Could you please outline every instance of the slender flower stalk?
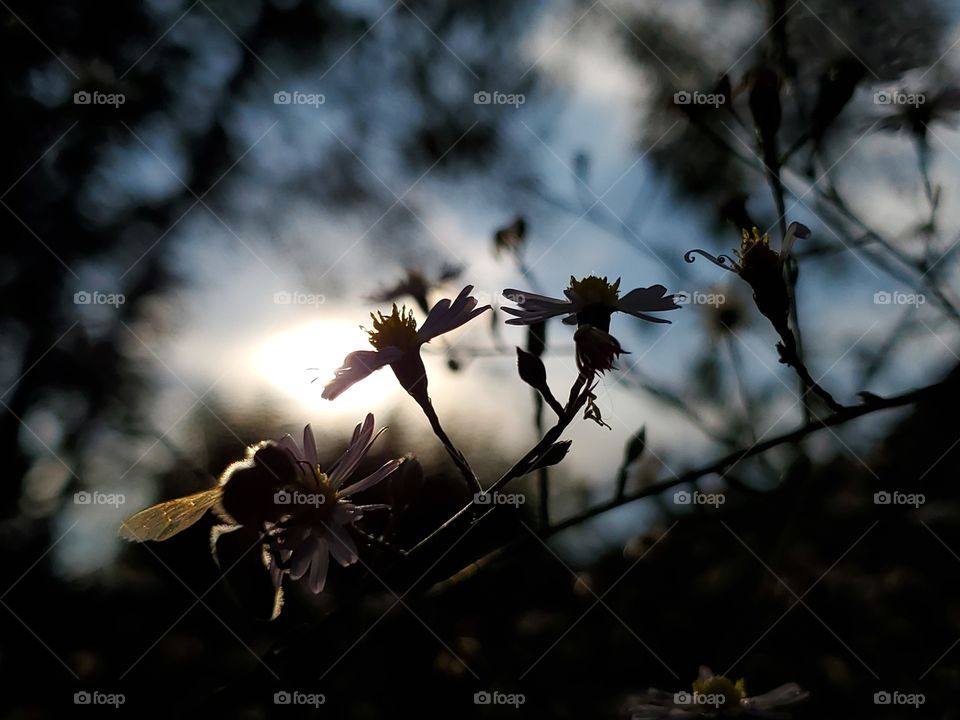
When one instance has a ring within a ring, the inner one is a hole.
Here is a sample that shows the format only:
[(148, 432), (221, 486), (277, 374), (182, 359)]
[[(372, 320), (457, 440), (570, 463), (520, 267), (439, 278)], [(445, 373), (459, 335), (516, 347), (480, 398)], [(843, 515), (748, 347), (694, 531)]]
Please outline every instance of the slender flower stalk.
[[(592, 394), (593, 386), (587, 384), (585, 376), (580, 374), (571, 388), (568, 402), (555, 425), (548, 430), (535, 445), (483, 493), (490, 496), (500, 491), (511, 481), (528, 473), (559, 439), (576, 415), (589, 401)], [(428, 535), (407, 551), (407, 556), (421, 552), (429, 545), (437, 541), (465, 518), (473, 518), (473, 512), (476, 508), (477, 497), (465, 506)], [(497, 506), (490, 506), (486, 513), (491, 512)]]

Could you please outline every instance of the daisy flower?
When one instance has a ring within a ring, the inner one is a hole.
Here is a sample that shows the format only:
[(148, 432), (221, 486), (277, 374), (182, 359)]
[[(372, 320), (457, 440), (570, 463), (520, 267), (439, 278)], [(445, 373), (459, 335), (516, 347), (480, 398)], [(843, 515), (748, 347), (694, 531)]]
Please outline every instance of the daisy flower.
[(717, 676), (707, 667), (701, 666), (698, 679), (692, 685), (693, 692), (670, 693), (655, 689), (649, 690), (644, 696), (641, 704), (632, 708), (632, 720), (659, 720), (666, 718), (673, 720), (694, 720), (698, 718), (717, 718), (742, 716), (760, 718), (787, 718), (787, 714), (778, 711), (779, 708), (799, 702), (810, 695), (795, 683), (787, 683), (761, 695), (748, 697), (743, 679), (734, 682), (723, 676)]
[(350, 531), (366, 510), (388, 508), (384, 505), (361, 505), (354, 503), (353, 496), (381, 482), (399, 467), (404, 460), (392, 459), (367, 476), (353, 482), (354, 474), (375, 440), (373, 414), (368, 414), (363, 423), (357, 425), (347, 451), (325, 471), (320, 466), (315, 440), (309, 424), (304, 430), (302, 448), (289, 435), (278, 441), (265, 440), (247, 448), (245, 459), (230, 464), (215, 487), (154, 505), (133, 515), (122, 524), (118, 534), (125, 539), (138, 542), (167, 540), (197, 523), (210, 510), (222, 521), (211, 530), (210, 547), (218, 566), (221, 549), (229, 555), (238, 543), (228, 541), (240, 537), (240, 546), (246, 545), (236, 562), (251, 549), (250, 542), (261, 545), (261, 558), (270, 575), (275, 590), (271, 620), (279, 614), (282, 603), (282, 581), (288, 573), (294, 581), (305, 577), (313, 593), (321, 592), (325, 584), (330, 555), (344, 567), (358, 561), (358, 551)]
[(566, 299), (558, 299), (514, 289), (504, 289), (503, 296), (518, 304), (519, 308), (503, 308), (504, 313), (515, 316), (506, 322), (512, 325), (530, 325), (557, 316), (566, 315), (563, 322), (569, 325), (592, 325), (604, 331), (609, 331), (610, 318), (614, 312), (623, 312), (650, 322), (667, 323), (671, 321), (647, 313), (674, 310), (680, 307), (662, 285), (634, 289), (621, 298), (619, 289), (620, 279), (611, 284), (606, 277), (590, 276), (578, 280), (571, 276), (569, 287), (563, 291)]
[(302, 470), (298, 483), (275, 493), (274, 502), (283, 516), (269, 532), (270, 568), (278, 587), (286, 571), (292, 580), (305, 579), (313, 594), (323, 591), (331, 556), (344, 568), (358, 561), (358, 550), (350, 530), (363, 516), (363, 511), (389, 507), (384, 505), (359, 505), (354, 503), (353, 496), (376, 485), (399, 468), (403, 459), (386, 461), (377, 471), (351, 483), (356, 470), (380, 433), (374, 434), (374, 415), (368, 414), (363, 422), (355, 427), (350, 444), (341, 457), (324, 471), (319, 463), (315, 441), (310, 424), (304, 428), (302, 449), (288, 434), (277, 444), (291, 454)]
[(371, 314), (374, 329), (368, 331), (369, 341), (375, 350), (358, 350), (347, 355), (340, 368), (334, 371), (334, 379), (326, 383), (321, 397), (332, 400), (379, 368), (389, 365), (405, 390), (421, 404), (428, 399), (426, 373), (420, 354), (420, 347), (435, 338), (460, 327), (487, 310), (490, 306), (477, 307), (479, 301), (470, 295), (473, 285), (467, 285), (454, 300), (443, 299), (434, 305), (419, 330), (411, 312), (393, 305), (392, 313), (385, 316), (381, 313)]
[(577, 368), (587, 378), (614, 368), (616, 359), (626, 352), (615, 337), (608, 333), (613, 312), (623, 312), (651, 322), (666, 323), (671, 321), (647, 313), (672, 310), (680, 307), (662, 285), (634, 289), (621, 298), (619, 289), (620, 279), (611, 284), (606, 277), (590, 276), (578, 280), (571, 275), (569, 287), (564, 292), (567, 299), (563, 300), (513, 289), (503, 290), (503, 296), (517, 304), (519, 308), (503, 308), (504, 313), (514, 316), (506, 322), (512, 325), (533, 325), (564, 314), (564, 323), (578, 326), (575, 336)]

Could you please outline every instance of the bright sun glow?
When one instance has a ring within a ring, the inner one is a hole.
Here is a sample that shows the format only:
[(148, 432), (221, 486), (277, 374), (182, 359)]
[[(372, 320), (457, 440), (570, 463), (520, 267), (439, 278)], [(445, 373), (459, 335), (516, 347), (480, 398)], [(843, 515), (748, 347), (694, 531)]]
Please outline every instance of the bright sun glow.
[(364, 334), (356, 324), (344, 321), (327, 320), (314, 322), (269, 337), (255, 348), (251, 360), (255, 371), (268, 385), (313, 411), (347, 412), (372, 411), (383, 406), (385, 401), (394, 397), (400, 391), (390, 368), (383, 368), (345, 392), (334, 403), (321, 398), (324, 383), (333, 378), (333, 371), (341, 365), (345, 356), (355, 350), (371, 349)]

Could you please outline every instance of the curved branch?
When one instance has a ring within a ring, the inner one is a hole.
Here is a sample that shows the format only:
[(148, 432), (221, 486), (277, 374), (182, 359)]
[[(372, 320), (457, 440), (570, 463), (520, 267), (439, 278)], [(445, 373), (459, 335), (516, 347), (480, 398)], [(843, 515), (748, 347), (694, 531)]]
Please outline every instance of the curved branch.
[(656, 495), (677, 485), (693, 482), (707, 475), (729, 471), (743, 460), (765, 452), (775, 447), (799, 440), (819, 430), (846, 423), (850, 421), (876, 412), (910, 405), (939, 393), (946, 383), (941, 382), (888, 398), (873, 396), (861, 405), (845, 408), (824, 419), (815, 419), (794, 430), (730, 453), (708, 464), (655, 484), (638, 491), (624, 495), (621, 499), (614, 499), (594, 506), (583, 512), (554, 525), (541, 533), (541, 537), (549, 537), (601, 514), (630, 502)]

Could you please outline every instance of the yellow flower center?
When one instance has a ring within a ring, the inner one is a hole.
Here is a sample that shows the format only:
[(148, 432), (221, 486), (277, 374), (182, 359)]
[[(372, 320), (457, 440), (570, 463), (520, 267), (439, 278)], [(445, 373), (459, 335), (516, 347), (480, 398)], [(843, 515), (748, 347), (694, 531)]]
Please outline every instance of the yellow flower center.
[(373, 330), (368, 331), (369, 341), (373, 347), (379, 350), (388, 347), (394, 347), (404, 350), (412, 349), (418, 347), (417, 326), (412, 310), (408, 311), (405, 307), (398, 309), (397, 305), (393, 303), (392, 314), (385, 316), (379, 312), (375, 315), (371, 313), (373, 321)]
[(735, 683), (723, 676), (714, 676), (694, 681), (693, 686), (694, 693), (698, 695), (716, 695), (718, 709), (739, 705), (740, 701), (746, 697), (745, 681), (742, 677)]
[(282, 502), (283, 509), (289, 513), (290, 518), (288, 522), (293, 525), (304, 525), (320, 527), (325, 523), (331, 522), (339, 499), (339, 493), (333, 489), (326, 474), (319, 471), (319, 467), (314, 469), (311, 477), (307, 477), (305, 483), (298, 483), (297, 487), (286, 490)]
[(742, 239), (740, 249), (736, 251), (739, 264), (745, 269), (757, 269), (779, 263), (779, 256), (770, 247), (769, 234), (761, 234), (758, 228), (752, 228), (752, 234), (745, 229), (742, 230)]
[(595, 305), (602, 305), (616, 310), (619, 295), (620, 278), (613, 284), (609, 283), (607, 277), (588, 276), (578, 281), (571, 275), (569, 288), (579, 297), (586, 306)]

